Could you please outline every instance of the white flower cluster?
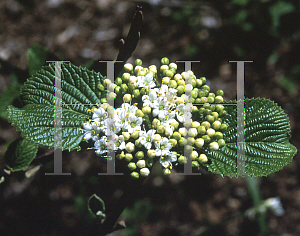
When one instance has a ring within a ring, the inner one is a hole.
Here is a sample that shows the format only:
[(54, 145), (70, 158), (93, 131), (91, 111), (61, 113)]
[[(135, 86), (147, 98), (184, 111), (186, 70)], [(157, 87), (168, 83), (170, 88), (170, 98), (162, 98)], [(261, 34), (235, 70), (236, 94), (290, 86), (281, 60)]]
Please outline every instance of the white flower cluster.
[[(107, 79), (99, 88), (106, 86), (109, 98), (115, 99), (114, 103), (120, 105), (116, 110), (107, 103), (103, 103), (97, 108), (91, 108), (93, 114), (91, 120), (83, 124), (84, 139), (94, 141), (95, 152), (99, 155), (106, 154), (109, 149), (117, 152), (117, 159), (124, 159), (129, 162), (128, 167), (132, 172), (132, 177), (139, 177), (139, 173), (134, 170), (139, 167), (141, 176), (145, 176), (149, 174), (155, 158), (159, 158), (165, 174), (170, 174), (174, 163), (184, 164), (187, 158), (182, 155), (182, 147), (189, 148), (194, 167), (199, 167), (199, 163), (207, 163), (207, 157), (203, 154), (199, 155), (195, 148), (200, 149), (206, 142), (211, 150), (216, 150), (225, 144), (221, 132), (215, 132), (216, 129), (221, 131), (226, 129), (219, 116), (223, 109), (222, 104), (214, 111), (215, 106), (206, 106), (205, 110), (200, 111), (196, 106), (192, 106), (190, 111), (196, 113), (200, 119), (205, 120), (201, 124), (197, 121), (192, 122), (190, 127), (186, 127), (184, 115), (188, 109), (185, 104), (186, 96), (184, 92), (188, 90), (194, 101), (198, 97), (202, 103), (223, 102), (222, 94), (217, 96), (209, 91), (209, 87), (205, 85), (206, 78), (196, 79), (192, 71), (175, 74), (178, 66), (174, 63), (169, 64), (168, 59), (163, 58), (160, 70), (162, 76), (160, 88), (157, 85), (159, 80), (156, 66), (152, 65), (148, 68), (142, 68), (140, 59), (136, 59), (135, 68), (130, 64), (125, 64), (122, 78), (117, 78), (114, 83)], [(192, 81), (189, 86), (184, 84), (186, 80)], [(199, 90), (204, 85), (205, 89)], [(181, 154), (176, 153), (181, 150)], [(211, 142), (212, 137), (215, 141)]]

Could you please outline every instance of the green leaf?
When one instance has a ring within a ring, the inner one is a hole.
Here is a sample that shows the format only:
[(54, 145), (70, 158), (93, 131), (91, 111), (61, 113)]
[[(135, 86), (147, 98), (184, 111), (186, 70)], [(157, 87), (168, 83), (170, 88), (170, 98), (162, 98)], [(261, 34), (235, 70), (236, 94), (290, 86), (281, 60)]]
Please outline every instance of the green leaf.
[[(296, 154), (297, 150), (293, 145), (289, 143), (290, 135), (290, 124), (287, 116), (281, 108), (272, 101), (261, 98), (254, 99), (245, 99), (245, 124), (244, 128), (245, 146), (245, 173), (254, 176), (265, 176), (281, 169), (292, 161), (293, 156)], [(227, 106), (226, 109), (228, 113), (224, 121), (228, 126), (227, 130), (224, 134), (224, 138), (226, 142), (226, 146), (216, 151), (205, 150), (205, 153), (211, 161), (211, 163), (205, 165), (211, 172), (222, 175), (229, 175), (237, 173), (236, 165), (237, 147), (236, 139), (237, 137), (237, 111), (236, 106)]]
[(105, 204), (103, 200), (95, 194), (94, 194), (89, 198), (88, 203), (88, 208), (90, 212), (94, 214), (101, 219), (104, 219), (105, 217)]
[(12, 171), (19, 171), (29, 166), (29, 165), (35, 157), (38, 149), (37, 145), (31, 141), (21, 138), (19, 138), (10, 144), (5, 154), (5, 163), (8, 169)]
[[(17, 131), (22, 131), (22, 136), (32, 141), (41, 145), (50, 147), (50, 148), (54, 147), (54, 106), (39, 104), (29, 104), (24, 107), (20, 109), (16, 108), (12, 106), (9, 106), (8, 111), (9, 120), (13, 125), (17, 127)], [(82, 124), (86, 119), (86, 115), (69, 109), (63, 108), (62, 111), (62, 150), (68, 149), (69, 151), (74, 149), (81, 150), (79, 145), (82, 140), (84, 134), (79, 130)]]
[[(21, 98), (26, 105), (21, 110), (9, 105), (8, 112), (8, 118), (18, 130), (22, 132), (22, 136), (36, 143), (50, 147), (54, 147), (54, 105), (55, 97), (54, 93), (55, 71), (55, 65), (52, 63), (36, 73), (29, 79), (25, 83), (21, 90)], [(79, 143), (82, 141), (83, 135), (80, 129), (83, 122), (85, 122), (86, 118), (92, 115), (90, 108), (96, 104), (100, 103), (100, 99), (106, 97), (106, 92), (102, 92), (97, 89), (97, 85), (103, 82), (105, 78), (99, 73), (85, 69), (87, 68), (78, 67), (69, 63), (62, 63), (61, 68), (61, 79), (62, 89), (61, 93), (62, 115), (62, 146), (63, 150), (67, 149), (70, 151), (74, 149), (80, 150)]]
[(18, 83), (14, 83), (16, 84), (12, 84), (5, 89), (2, 93), (0, 97), (0, 116), (3, 118), (7, 118), (7, 107), (12, 104), (15, 99), (20, 96), (20, 91), (21, 85)]
[(28, 65), (29, 75), (32, 75), (42, 68), (43, 65), (45, 65), (45, 61), (47, 58), (48, 52), (46, 48), (40, 45), (35, 45), (33, 46), (27, 50), (27, 55)]

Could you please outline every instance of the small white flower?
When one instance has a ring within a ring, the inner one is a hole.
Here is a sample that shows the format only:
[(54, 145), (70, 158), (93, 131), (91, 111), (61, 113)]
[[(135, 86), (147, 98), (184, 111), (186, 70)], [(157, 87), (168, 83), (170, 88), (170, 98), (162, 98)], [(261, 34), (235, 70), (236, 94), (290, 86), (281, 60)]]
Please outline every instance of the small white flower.
[(107, 152), (107, 138), (104, 136), (102, 136), (99, 141), (98, 139), (94, 144), (94, 149), (98, 149), (96, 151), (96, 154), (100, 155), (103, 154)]
[(137, 117), (133, 114), (132, 113), (128, 115), (128, 119), (126, 123), (125, 121), (125, 125), (124, 128), (128, 130), (129, 133), (133, 133), (136, 130), (141, 130), (141, 126), (143, 121), (142, 118), (143, 117)]
[(152, 108), (156, 108), (158, 106), (157, 95), (156, 91), (154, 90), (150, 90), (149, 95), (145, 95), (142, 97), (143, 105), (144, 106), (150, 106)]
[(154, 140), (154, 138), (156, 130), (152, 129), (150, 130), (146, 133), (145, 131), (140, 131), (139, 135), (140, 137), (139, 136), (139, 141), (146, 149), (150, 149), (152, 145), (152, 143)]
[(165, 137), (164, 138), (159, 141), (158, 141), (154, 143), (156, 148), (155, 153), (156, 156), (165, 156), (171, 151), (169, 151), (172, 147), (171, 143), (169, 143), (169, 139)]
[(169, 152), (167, 155), (161, 156), (160, 161), (161, 165), (165, 168), (170, 168), (168, 167), (172, 168), (172, 162), (173, 162), (177, 161), (177, 157), (176, 154), (172, 153), (174, 152)]
[(156, 85), (153, 79), (153, 73), (151, 72), (149, 73), (144, 76), (139, 76), (137, 77), (138, 81), (137, 80), (137, 85), (140, 87), (152, 88), (156, 86)]
[(98, 136), (100, 132), (100, 122), (91, 122), (93, 123), (88, 122), (87, 123), (83, 123), (84, 135), (84, 140), (88, 140), (92, 139), (94, 141), (98, 140)]

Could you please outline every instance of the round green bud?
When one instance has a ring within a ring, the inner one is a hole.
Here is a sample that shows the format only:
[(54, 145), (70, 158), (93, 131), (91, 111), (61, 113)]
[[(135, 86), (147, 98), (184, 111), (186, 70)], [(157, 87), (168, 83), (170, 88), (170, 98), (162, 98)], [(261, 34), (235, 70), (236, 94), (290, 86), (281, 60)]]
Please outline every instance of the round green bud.
[(202, 125), (198, 127), (197, 130), (198, 134), (203, 135), (206, 133), (206, 129), (204, 125), (203, 127)]
[(136, 72), (136, 76), (145, 76), (146, 74), (147, 73), (143, 70), (138, 71)]
[(192, 124), (192, 128), (196, 128), (196, 130), (199, 126), (200, 128), (200, 123), (197, 121), (193, 121)]
[(145, 114), (151, 114), (151, 107), (147, 106), (145, 106), (142, 108), (142, 112)]
[(126, 83), (129, 81), (130, 75), (129, 73), (123, 73), (122, 77), (122, 81)]
[(203, 90), (207, 90), (207, 96), (210, 90), (210, 87), (207, 85), (203, 85), (202, 88)]
[(135, 146), (132, 142), (128, 142), (125, 146), (125, 150), (128, 152), (130, 152), (130, 153), (135, 151)]
[(211, 139), (208, 135), (204, 135), (203, 137), (202, 135), (202, 139), (203, 139), (205, 143), (209, 143)]
[(132, 72), (133, 70), (133, 65), (130, 63), (126, 63), (124, 66), (124, 70), (127, 72)]
[(201, 77), (200, 80), (201, 80), (203, 85), (207, 84), (206, 83), (206, 78), (205, 77)]
[(214, 115), (215, 120), (217, 120), (219, 116), (219, 113), (215, 112), (212, 112), (213, 117)]
[(178, 82), (181, 78), (182, 80), (182, 76), (179, 74), (175, 74), (174, 77), (175, 81), (177, 81)]
[(105, 91), (105, 87), (101, 84), (98, 84), (97, 87), (97, 89), (101, 91)]
[(170, 82), (170, 78), (168, 77), (164, 77), (162, 80), (162, 84), (164, 84), (168, 85)]
[(198, 162), (201, 164), (207, 163), (208, 159), (206, 155), (205, 154), (201, 154), (199, 157)]
[(218, 103), (222, 103), (224, 101), (223, 97), (219, 96), (216, 96), (215, 98), (215, 102)]
[(204, 126), (206, 130), (210, 128), (211, 125), (210, 124), (208, 121), (205, 121), (201, 123), (201, 126)]
[(207, 121), (211, 123), (212, 123), (216, 120), (215, 119), (212, 115), (207, 115), (206, 118)]
[(169, 66), (169, 68), (173, 68), (173, 69), (177, 70), (177, 64), (175, 63), (170, 63)]
[(222, 117), (228, 114), (227, 113), (227, 112), (228, 111), (224, 110), (219, 112), (219, 116)]
[(201, 138), (199, 138), (195, 140), (195, 143), (196, 147), (201, 148), (202, 148), (204, 144), (204, 140)]
[(195, 78), (192, 78), (191, 80), (191, 84), (193, 87), (197, 87), (196, 86), (197, 83)]
[(114, 91), (116, 94), (120, 94), (121, 92), (121, 87), (120, 86), (116, 86), (114, 89)]
[(147, 156), (152, 159), (153, 158), (155, 157), (155, 150), (151, 149), (147, 150)]
[(185, 86), (185, 81), (183, 79), (179, 79), (177, 82), (178, 86), (180, 85)]
[(200, 98), (205, 97), (207, 92), (204, 90), (199, 90), (198, 93), (198, 97)]
[(105, 103), (107, 103), (107, 98), (101, 98), (100, 101), (102, 104)]
[(223, 134), (220, 132), (216, 132), (214, 137), (219, 140), (219, 139), (223, 139)]
[(199, 168), (200, 167), (199, 163), (195, 160), (193, 161), (192, 162), (192, 167), (195, 168)]
[(103, 85), (106, 87), (110, 84), (112, 83), (110, 79), (106, 79), (103, 81)]
[(141, 66), (135, 66), (134, 71), (135, 74), (137, 75), (138, 72), (142, 71), (143, 67)]
[(219, 130), (221, 126), (221, 122), (219, 121), (214, 121), (212, 124), (212, 128), (216, 130)]
[(208, 97), (207, 99), (208, 103), (214, 103), (214, 98), (212, 97)]
[(165, 129), (166, 128), (162, 125), (159, 125), (157, 128), (157, 133), (161, 133), (160, 134), (164, 133)]
[[(209, 109), (205, 109), (204, 114), (207, 115), (211, 115), (212, 113), (213, 112)], [(208, 105), (208, 104), (207, 103), (207, 105)]]
[(209, 145), (209, 149), (213, 151), (217, 151), (219, 148), (219, 146), (217, 142), (211, 142)]
[(208, 98), (206, 97), (201, 97), (201, 103), (208, 103)]
[(222, 118), (217, 118), (217, 122), (218, 121), (222, 123)]
[(157, 142), (161, 140), (161, 135), (159, 134), (155, 134), (154, 137), (153, 141), (156, 142)]
[(216, 93), (217, 96), (219, 96), (223, 97), (224, 95), (224, 91), (222, 90), (218, 90)]
[(125, 142), (126, 141), (130, 138), (130, 133), (128, 132), (122, 132), (122, 134), (124, 138)]
[(190, 145), (194, 145), (195, 141), (196, 140), (192, 137), (188, 137), (187, 140), (187, 144)]
[(146, 168), (142, 168), (140, 171), (141, 176), (146, 177), (150, 174), (150, 170), (149, 169), (145, 167)]
[(170, 80), (169, 85), (169, 87), (174, 88), (178, 87), (177, 86), (177, 82), (174, 80)]
[(123, 160), (121, 159), (125, 158), (125, 155), (123, 150), (121, 153), (116, 155), (116, 158), (119, 160)]
[(135, 142), (135, 146), (139, 148), (143, 147), (142, 146), (142, 145), (139, 140), (140, 139), (136, 139)]
[(139, 173), (135, 172), (133, 172), (130, 174), (132, 178), (137, 179), (139, 178)]
[(128, 165), (129, 170), (131, 170), (131, 171), (135, 169), (136, 169), (136, 164), (134, 162), (130, 162)]
[(180, 141), (181, 135), (180, 133), (176, 131), (176, 132), (173, 133), (172, 137), (178, 141), (179, 139)]
[(174, 130), (178, 130), (177, 129), (179, 125), (179, 121), (178, 123), (176, 120), (170, 124), (172, 125), (170, 126), (174, 127)]
[(217, 105), (216, 106), (216, 112), (221, 112), (224, 108), (224, 106), (219, 104)]
[(136, 166), (141, 169), (142, 168), (146, 167), (146, 161), (144, 160), (139, 160), (138, 162), (137, 160)]
[(188, 131), (188, 136), (192, 137), (196, 137), (198, 133), (196, 128), (190, 128)]
[(221, 148), (225, 146), (225, 140), (223, 139), (219, 139), (218, 142), (219, 147)]
[(178, 142), (179, 146), (185, 146), (187, 144), (187, 140), (185, 138), (181, 137)]
[(190, 145), (186, 145), (184, 148), (185, 152), (190, 153), (193, 151), (193, 147)]
[(215, 130), (211, 128), (209, 128), (206, 132), (209, 137), (212, 138), (213, 138), (215, 134)]
[(166, 57), (165, 57), (161, 59), (161, 64), (165, 65), (169, 65), (169, 59)]
[(134, 66), (142, 66), (142, 60), (140, 59), (136, 59), (134, 64), (136, 65)]
[(136, 139), (139, 137), (139, 132), (140, 131), (136, 130), (132, 133), (131, 134), (131, 138)]
[(111, 91), (108, 95), (108, 100), (114, 100), (116, 97), (117, 96), (116, 93), (112, 92)]
[(200, 88), (202, 85), (202, 80), (198, 79), (196, 79), (196, 87)]
[[(137, 153), (136, 151), (135, 157), (140, 160), (141, 159), (145, 158), (144, 157), (144, 152), (142, 151), (138, 151)], [(143, 167), (138, 167), (141, 168)]]
[(185, 87), (186, 86), (180, 85), (176, 88), (178, 91), (178, 95), (180, 95), (184, 93), (185, 91)]
[(177, 140), (175, 139), (169, 139), (170, 144), (171, 142), (172, 147), (175, 147), (177, 144)]
[(178, 128), (180, 129), (178, 130), (181, 135), (182, 137), (183, 135), (183, 137), (187, 135), (187, 129), (183, 127), (182, 128)]
[(128, 91), (128, 87), (127, 84), (121, 84), (120, 88), (121, 86), (121, 91), (126, 92)]
[(133, 97), (135, 98), (139, 98), (140, 97), (140, 93), (139, 89), (134, 89), (132, 93)]
[(184, 164), (188, 163), (187, 162), (187, 160), (185, 156), (180, 156), (178, 159), (178, 163), (183, 165)]
[(163, 170), (163, 175), (168, 176), (171, 174), (171, 170), (167, 168), (166, 168), (164, 169)]
[[(198, 112), (198, 107), (196, 106), (192, 106), (192, 113), (194, 113)], [(195, 102), (195, 101), (194, 100), (194, 102)]]
[(216, 106), (214, 105), (210, 105), (210, 108), (209, 109), (214, 112), (216, 108)]
[(192, 98), (196, 99), (198, 95), (198, 92), (193, 90), (192, 89), (191, 94)]
[[(199, 112), (202, 116), (203, 115), (206, 109), (202, 107), (200, 109), (199, 107)], [(201, 103), (201, 98), (200, 101), (199, 103)]]
[(141, 111), (143, 110), (137, 109), (136, 114), (134, 114), (138, 117), (144, 117), (144, 113)]
[(133, 157), (131, 153), (126, 153), (125, 156), (125, 160), (129, 162), (133, 159)]
[(215, 94), (214, 93), (210, 93), (209, 92), (208, 97), (212, 97), (215, 98)]
[(131, 100), (132, 99), (131, 94), (125, 94), (123, 97), (123, 101), (127, 103), (129, 103)]
[(227, 125), (225, 124), (221, 124), (220, 131), (223, 132), (227, 130)]
[(169, 69), (168, 65), (162, 65), (160, 68), (161, 73), (165, 72), (164, 71)]
[(156, 118), (154, 118), (152, 122), (152, 127), (156, 129), (157, 129), (157, 128), (160, 124), (160, 120), (159, 120)]
[(149, 68), (149, 72), (152, 72), (154, 75), (157, 74), (157, 69), (155, 65), (151, 65)]
[(171, 78), (175, 75), (174, 74), (171, 70), (164, 70), (163, 73), (163, 75), (168, 77)]

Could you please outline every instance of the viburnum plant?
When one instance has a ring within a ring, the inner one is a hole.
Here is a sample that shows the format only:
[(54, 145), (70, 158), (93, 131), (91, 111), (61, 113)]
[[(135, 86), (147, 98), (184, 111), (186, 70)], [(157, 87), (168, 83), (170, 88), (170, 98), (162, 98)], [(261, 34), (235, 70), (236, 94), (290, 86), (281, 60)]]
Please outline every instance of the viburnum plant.
[[(146, 68), (142, 67), (142, 60), (137, 59), (134, 65), (128, 63), (124, 65), (122, 76), (117, 77), (114, 84), (110, 79), (105, 79), (102, 84), (98, 84), (97, 88), (104, 91), (108, 91), (108, 98), (114, 99), (115, 108), (108, 104), (104, 97), (100, 106), (91, 108), (92, 118), (83, 124), (84, 140), (92, 140), (96, 154), (101, 155), (107, 154), (109, 148), (117, 152), (117, 160), (125, 159), (128, 163), (128, 168), (132, 171), (131, 176), (136, 178), (149, 176), (153, 163), (158, 159), (162, 166), (164, 175), (169, 175), (174, 165), (187, 163), (187, 158), (192, 158), (192, 166), (197, 167), (209, 161), (202, 149), (206, 148), (215, 151), (224, 146), (223, 132), (227, 130), (227, 126), (221, 119), (227, 114), (223, 105), (219, 104), (223, 102), (223, 91), (219, 89), (216, 93), (211, 93), (205, 77), (197, 78), (192, 71), (177, 73), (177, 63), (169, 63), (169, 58), (162, 58), (160, 69), (153, 65)], [(197, 106), (192, 106), (190, 112), (193, 120), (187, 125), (184, 115), (187, 111), (185, 101), (189, 100), (185, 92), (189, 89), (192, 102), (204, 104), (199, 110)], [(114, 137), (108, 133), (110, 129)], [(112, 143), (108, 141), (114, 139)]]
[[(106, 219), (102, 225), (102, 233), (113, 232), (116, 220), (136, 192), (140, 182), (150, 174), (155, 163), (159, 161), (164, 175), (170, 175), (174, 169), (188, 163), (196, 170), (203, 169), (224, 176), (265, 176), (281, 169), (290, 162), (297, 151), (295, 147), (289, 143), (290, 135), (290, 124), (287, 116), (281, 108), (272, 101), (262, 98), (245, 99), (244, 108), (244, 143), (244, 173), (239, 174), (237, 163), (237, 150), (242, 146), (237, 141), (237, 101), (223, 101), (224, 92), (220, 89), (214, 93), (206, 83), (206, 78), (195, 74), (191, 71), (179, 71), (175, 62), (171, 62), (165, 57), (161, 59), (161, 64), (144, 67), (141, 59), (136, 59), (133, 65), (129, 63), (124, 64), (115, 78), (109, 79), (98, 72), (68, 63), (60, 62), (61, 89), (55, 90), (56, 72), (56, 61), (40, 68), (43, 52), (39, 47), (33, 47), (28, 51), (30, 78), (25, 82), (20, 94), (24, 105), (21, 109), (10, 105), (7, 110), (8, 119), (23, 136), (12, 143), (5, 154), (5, 164), (10, 171), (18, 171), (33, 166), (39, 145), (64, 150), (80, 150), (83, 142), (88, 142), (97, 155), (108, 161), (113, 153), (118, 163), (126, 163), (126, 170), (132, 182), (122, 196), (113, 213), (106, 217), (104, 202), (94, 194), (89, 200), (89, 209), (101, 220)], [(121, 48), (117, 60), (127, 61), (138, 42), (142, 13), (138, 10), (134, 18), (134, 22), (125, 42)], [(61, 111), (61, 132), (55, 129), (55, 110), (58, 106)], [(34, 167), (25, 173), (28, 177), (39, 168)], [(62, 94), (57, 102), (54, 92)]]

